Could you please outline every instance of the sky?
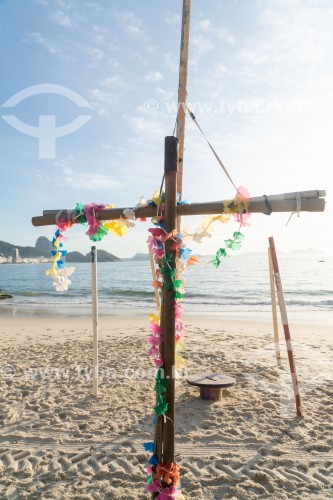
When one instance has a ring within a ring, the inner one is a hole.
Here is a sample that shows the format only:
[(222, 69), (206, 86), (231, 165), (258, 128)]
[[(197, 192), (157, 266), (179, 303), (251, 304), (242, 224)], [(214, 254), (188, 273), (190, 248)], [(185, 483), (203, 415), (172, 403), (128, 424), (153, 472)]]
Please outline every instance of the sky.
[[(173, 134), (176, 119), (182, 0), (134, 0), (0, 0), (1, 74), (0, 107), (0, 240), (19, 245), (34, 245), (38, 236), (52, 237), (56, 227), (33, 227), (30, 219), (48, 209), (74, 208), (77, 203), (101, 202), (122, 207), (135, 206), (141, 196), (148, 198), (160, 187), (163, 171), (164, 137)], [(188, 85), (188, 103), (205, 133), (226, 166), (236, 186), (244, 185), (253, 196), (317, 189), (327, 191), (325, 212), (294, 214), (287, 225), (290, 214), (252, 215), (249, 227), (244, 228), (243, 252), (266, 251), (269, 236), (273, 236), (278, 253), (310, 248), (332, 254), (333, 242), (332, 220), (333, 100), (333, 3), (329, 0), (192, 0)], [(235, 196), (235, 189), (223, 172), (191, 119), (187, 116), (184, 162), (183, 198), (189, 202), (221, 200)], [(150, 224), (138, 222), (123, 239), (108, 235), (97, 246), (122, 258), (147, 251), (146, 238)], [(215, 225), (214, 236), (201, 245), (191, 244), (193, 250), (201, 254), (213, 254), (239, 227), (234, 223)], [(67, 230), (66, 249), (87, 253), (92, 244), (81, 225)], [(193, 233), (200, 224), (200, 217), (186, 217), (183, 222)]]

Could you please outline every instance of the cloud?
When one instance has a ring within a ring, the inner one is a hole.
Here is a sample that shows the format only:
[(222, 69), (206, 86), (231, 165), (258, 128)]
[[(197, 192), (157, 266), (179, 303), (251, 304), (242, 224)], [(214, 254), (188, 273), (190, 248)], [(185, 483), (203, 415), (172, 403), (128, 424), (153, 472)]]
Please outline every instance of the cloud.
[(28, 33), (27, 35), (27, 39), (32, 42), (36, 43), (50, 52), (50, 53), (55, 54), (61, 54), (62, 50), (58, 48), (55, 44), (48, 41), (42, 34), (38, 32), (33, 32), (35, 33)]
[(181, 17), (179, 14), (175, 13), (168, 13), (166, 18), (166, 22), (169, 24), (173, 25), (177, 25), (178, 26), (181, 22)]
[(156, 83), (162, 81), (164, 78), (163, 74), (162, 74), (158, 71), (151, 71), (145, 75), (144, 80), (145, 81), (151, 83)]
[(115, 180), (108, 176), (101, 174), (89, 172), (76, 171), (71, 168), (67, 167), (63, 169), (63, 176), (62, 178), (65, 183), (76, 189), (89, 190), (100, 189), (100, 190), (120, 188), (123, 184)]
[(133, 12), (122, 12), (118, 11), (114, 13), (115, 20), (117, 20), (121, 28), (128, 36), (130, 38), (134, 40), (145, 41), (145, 42), (150, 41), (150, 37), (146, 33), (143, 24), (142, 20), (136, 16)]
[(168, 69), (173, 72), (178, 72), (179, 68), (179, 59), (176, 59), (174, 55), (175, 54), (167, 53), (163, 55), (164, 64), (166, 67)]
[(213, 43), (207, 38), (206, 38), (201, 35), (193, 35), (191, 43), (195, 50), (200, 54), (205, 54), (213, 49), (214, 47)]
[(91, 104), (93, 109), (95, 109), (100, 116), (106, 118), (110, 117), (114, 110), (115, 105), (121, 101), (122, 90), (126, 90), (127, 87), (125, 83), (124, 84), (118, 74), (113, 77), (109, 77), (102, 81), (100, 85), (104, 88), (94, 88), (88, 90), (89, 100)]
[(93, 25), (93, 31), (92, 35), (91, 35), (95, 42), (100, 44), (106, 41), (107, 41), (107, 37), (109, 37), (109, 30), (103, 27), (97, 25)]
[(209, 43), (215, 40), (221, 40), (229, 44), (235, 43), (235, 36), (231, 34), (229, 30), (225, 27), (217, 27), (219, 28), (214, 27), (211, 21), (207, 18), (201, 20), (194, 23), (194, 28), (195, 32), (200, 31), (206, 33), (206, 39), (199, 33), (197, 36), (201, 42), (203, 40)]
[(84, 4), (89, 8), (93, 9), (97, 12), (100, 12), (101, 10), (101, 5), (97, 2), (91, 1), (89, 1)]
[(102, 86), (109, 88), (117, 88), (126, 89), (128, 86), (123, 80), (121, 76), (118, 74), (115, 75), (107, 77), (101, 82)]
[(55, 4), (61, 9), (66, 10), (71, 10), (71, 4), (69, 1), (68, 3), (64, 0), (54, 0)]
[(214, 31), (217, 37), (218, 38), (223, 41), (224, 41), (228, 44), (234, 44), (236, 40), (235, 36), (231, 34), (229, 30), (225, 28), (220, 28)]
[(100, 88), (88, 89), (89, 99), (93, 109), (96, 110), (99, 115), (103, 117), (109, 117), (109, 110), (110, 104), (115, 104), (115, 97), (113, 93), (102, 91)]
[(305, 2), (298, 0), (292, 0), (287, 3), (281, 0), (271, 0), (259, 11), (258, 20), (259, 33), (258, 37), (248, 40), (247, 45), (238, 52), (238, 63), (243, 66), (242, 71), (248, 72), (252, 68), (253, 83), (263, 81), (274, 86), (277, 80), (288, 86), (288, 90), (308, 81), (312, 78), (318, 79), (318, 75), (329, 71), (327, 67), (323, 69), (324, 62), (329, 60), (332, 49), (333, 38), (332, 33), (333, 11), (322, 7), (319, 2)]
[(211, 27), (211, 23), (209, 19), (204, 19), (200, 21), (199, 21), (197, 25), (198, 25), (199, 29), (206, 31), (207, 30)]
[(166, 101), (169, 101), (173, 99), (174, 95), (173, 91), (169, 91), (165, 90), (160, 87), (157, 87), (156, 90), (156, 92), (162, 96)]
[(62, 27), (66, 27), (67, 28), (72, 27), (73, 24), (68, 14), (65, 12), (61, 10), (57, 10), (51, 12), (49, 17), (51, 21)]
[(104, 53), (101, 49), (93, 47), (88, 47), (87, 46), (86, 51), (91, 59), (94, 61), (92, 62), (97, 62), (103, 59), (104, 57)]
[(163, 137), (164, 132), (165, 132), (163, 128), (160, 123), (152, 119), (148, 119), (141, 117), (132, 117), (131, 120), (133, 127), (136, 131), (141, 133), (147, 136), (154, 136), (159, 138)]

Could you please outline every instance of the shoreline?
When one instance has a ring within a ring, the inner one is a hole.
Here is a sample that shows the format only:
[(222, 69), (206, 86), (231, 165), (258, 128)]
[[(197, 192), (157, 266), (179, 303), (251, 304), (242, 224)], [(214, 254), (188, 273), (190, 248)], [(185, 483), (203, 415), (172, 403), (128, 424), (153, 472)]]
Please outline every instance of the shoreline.
[[(92, 340), (92, 316), (75, 316), (68, 316), (1, 317), (0, 330), (0, 343), (6, 342), (10, 339), (13, 344), (40, 339), (45, 343), (62, 342), (72, 339), (74, 331), (78, 340)], [(200, 315), (191, 315), (185, 314), (183, 318), (185, 351), (187, 341), (191, 339), (191, 332), (199, 328), (205, 331), (225, 331), (240, 332), (244, 337), (259, 336), (263, 334), (273, 342), (273, 326), (271, 316), (267, 313), (238, 314), (234, 314), (205, 317)], [(143, 347), (146, 347), (145, 336), (149, 334), (149, 313), (142, 314), (105, 316), (99, 316), (98, 321), (98, 333), (100, 341), (117, 336), (126, 337), (130, 336), (141, 337)], [(307, 317), (303, 315), (289, 315), (289, 324), (292, 342), (296, 342), (301, 338), (314, 341), (326, 339), (327, 342), (332, 341), (333, 327), (332, 314), (327, 312), (327, 314), (320, 314), (320, 321), (313, 316)], [(278, 317), (278, 328), (280, 343), (284, 347), (285, 341), (283, 327), (280, 319)], [(57, 332), (55, 336), (53, 332)]]
[[(59, 321), (64, 320), (83, 320), (88, 321), (92, 318), (91, 305), (83, 311), (77, 312), (78, 308), (72, 308), (70, 312), (59, 308), (59, 312), (53, 309), (40, 308), (16, 308), (11, 306), (6, 309), (5, 305), (0, 305), (0, 317), (2, 321), (21, 319), (36, 320), (58, 319)], [(184, 309), (184, 318), (192, 321), (205, 319), (208, 321), (247, 321), (272, 322), (272, 315), (271, 311), (213, 311), (197, 312), (186, 310), (186, 303), (183, 301)], [(289, 323), (302, 324), (314, 324), (322, 326), (331, 326), (333, 331), (333, 311), (322, 310), (289, 311), (287, 306), (287, 312)], [(112, 313), (108, 312), (99, 311), (99, 320), (104, 321), (123, 318), (149, 318), (150, 314), (155, 313), (156, 309), (152, 307), (151, 309), (146, 308), (142, 309), (133, 308), (132, 310), (124, 309), (113, 310)], [(277, 308), (277, 321), (281, 324), (279, 308)]]

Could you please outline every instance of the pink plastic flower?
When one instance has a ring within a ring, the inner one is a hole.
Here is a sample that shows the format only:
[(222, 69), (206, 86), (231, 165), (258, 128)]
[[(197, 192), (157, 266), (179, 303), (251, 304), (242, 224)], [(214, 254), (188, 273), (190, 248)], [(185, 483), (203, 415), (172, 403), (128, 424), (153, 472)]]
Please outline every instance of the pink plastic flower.
[(161, 335), (163, 332), (161, 327), (155, 323), (151, 321), (150, 324), (150, 329), (151, 333), (158, 335)]
[(177, 319), (181, 319), (183, 311), (183, 307), (181, 303), (180, 302), (176, 302), (174, 305), (175, 311), (175, 318)]
[(161, 368), (163, 366), (164, 362), (162, 358), (155, 358), (154, 361), (155, 365), (157, 368)]
[(174, 486), (170, 486), (172, 487), (167, 487), (162, 490), (158, 496), (157, 494), (156, 500), (173, 500), (177, 498), (179, 490)]
[(148, 492), (159, 492), (160, 490), (161, 484), (159, 478), (152, 483), (151, 484), (146, 486), (147, 493)]
[(151, 346), (156, 346), (160, 345), (162, 340), (161, 337), (157, 336), (152, 336), (150, 335), (146, 337), (146, 341), (147, 343), (153, 345)]
[(156, 348), (158, 347), (153, 346), (149, 349), (148, 354), (149, 356), (153, 356), (154, 357), (159, 356), (159, 349)]

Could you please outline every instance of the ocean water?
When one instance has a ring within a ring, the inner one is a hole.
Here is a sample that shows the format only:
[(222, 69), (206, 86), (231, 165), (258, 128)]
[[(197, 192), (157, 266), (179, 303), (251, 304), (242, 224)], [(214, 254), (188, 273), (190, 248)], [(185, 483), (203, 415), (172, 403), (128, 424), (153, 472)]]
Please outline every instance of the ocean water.
[[(210, 316), (227, 316), (240, 317), (245, 314), (256, 313), (268, 316), (271, 311), (270, 286), (267, 254), (254, 254), (234, 255), (222, 261), (218, 269), (208, 262), (190, 267), (184, 275), (185, 280), (184, 313), (189, 315)], [(87, 263), (74, 264), (76, 269), (71, 278), (72, 284), (68, 292), (56, 292), (52, 285), (52, 278), (46, 276), (45, 271), (51, 264), (22, 264), (0, 265), (0, 288), (13, 295), (13, 299), (0, 300), (0, 316), (74, 316), (91, 315), (92, 306), (91, 287), (91, 264)], [(333, 256), (322, 256), (315, 254), (292, 254), (278, 256), (280, 271), (288, 314), (295, 313), (300, 316), (312, 315), (312, 319), (320, 314), (333, 321)], [(152, 278), (149, 262), (127, 262), (98, 263), (98, 290), (100, 315), (143, 315), (155, 311), (154, 291), (151, 285)]]

